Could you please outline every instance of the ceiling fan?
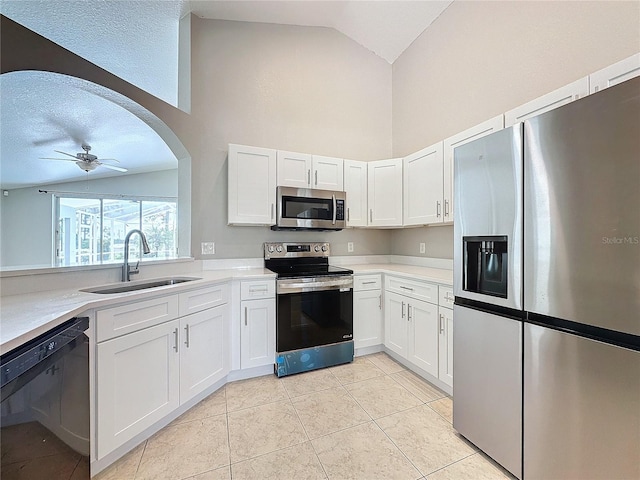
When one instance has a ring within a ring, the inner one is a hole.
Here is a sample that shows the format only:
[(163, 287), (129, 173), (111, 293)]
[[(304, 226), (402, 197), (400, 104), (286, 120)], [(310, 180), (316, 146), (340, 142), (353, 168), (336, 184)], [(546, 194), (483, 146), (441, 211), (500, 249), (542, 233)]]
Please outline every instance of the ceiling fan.
[(127, 172), (127, 169), (102, 162), (105, 161), (114, 161), (119, 163), (119, 161), (115, 159), (99, 159), (96, 155), (90, 154), (91, 146), (86, 144), (82, 144), (81, 148), (85, 151), (74, 155), (65, 152), (54, 150), (56, 152), (71, 157), (72, 159), (61, 158), (41, 157), (41, 159), (61, 161), (74, 161), (78, 167), (87, 173), (94, 170), (99, 166), (120, 172)]

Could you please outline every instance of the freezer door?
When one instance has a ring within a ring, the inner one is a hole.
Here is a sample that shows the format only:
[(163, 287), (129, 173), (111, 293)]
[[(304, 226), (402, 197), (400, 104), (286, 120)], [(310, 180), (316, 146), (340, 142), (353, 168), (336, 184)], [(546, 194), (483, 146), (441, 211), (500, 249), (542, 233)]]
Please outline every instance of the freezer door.
[(455, 429), (518, 478), (522, 478), (521, 471), (522, 449), (522, 322), (460, 306), (454, 304), (454, 370), (453, 425)]
[(525, 324), (524, 362), (524, 475), (526, 480), (558, 479), (571, 480), (607, 479), (640, 479), (640, 352), (630, 350), (531, 324)]
[(524, 278), (525, 310), (536, 313), (640, 336), (640, 76), (539, 116), (525, 122), (525, 199)]
[[(454, 152), (454, 181), (455, 185), (454, 214), (454, 296), (520, 310), (522, 309), (522, 224), (523, 207), (522, 194), (523, 185), (522, 174), (522, 123), (513, 127), (499, 131), (456, 148)], [(479, 271), (478, 267), (464, 264), (475, 259), (465, 247), (464, 237), (472, 243), (476, 241), (495, 243), (494, 240), (506, 239), (506, 248), (504, 248), (506, 291), (498, 296), (480, 292), (469, 287), (469, 276), (473, 270)]]

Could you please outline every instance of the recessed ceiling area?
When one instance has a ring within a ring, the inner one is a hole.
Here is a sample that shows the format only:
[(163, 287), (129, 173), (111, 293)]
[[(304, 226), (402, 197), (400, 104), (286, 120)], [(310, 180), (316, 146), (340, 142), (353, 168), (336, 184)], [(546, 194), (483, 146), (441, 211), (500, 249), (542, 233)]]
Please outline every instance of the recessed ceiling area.
[(339, 31), (392, 64), (417, 37), (451, 4), (453, 0), (443, 1), (407, 1), (403, 0), (385, 1), (269, 1), (227, 1), (191, 0), (188, 5), (192, 13), (203, 18), (307, 26), (331, 27)]
[[(115, 158), (121, 163), (105, 162), (128, 170), (127, 174), (140, 173), (178, 168), (177, 159), (167, 145), (153, 129), (134, 114), (101, 96), (82, 87), (83, 80), (45, 72), (24, 71), (0, 75), (0, 95), (3, 100), (0, 112), (1, 129), (0, 134), (0, 177), (2, 190), (47, 184), (85, 180), (88, 176), (71, 158), (54, 151), (58, 150), (74, 155), (82, 151), (81, 146), (84, 142), (92, 147), (91, 153), (101, 158)], [(103, 167), (99, 167), (89, 173), (90, 178), (100, 178), (124, 174)], [(40, 157), (67, 158), (71, 161), (42, 160)]]

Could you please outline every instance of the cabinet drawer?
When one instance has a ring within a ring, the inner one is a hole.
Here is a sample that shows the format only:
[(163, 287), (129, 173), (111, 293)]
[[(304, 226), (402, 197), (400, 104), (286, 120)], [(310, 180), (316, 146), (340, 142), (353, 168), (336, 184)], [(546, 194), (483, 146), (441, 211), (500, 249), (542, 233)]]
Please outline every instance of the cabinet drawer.
[(275, 279), (264, 279), (266, 280), (246, 281), (241, 281), (241, 300), (246, 300), (267, 298), (271, 298), (275, 297)]
[(354, 276), (354, 291), (359, 291), (376, 290), (381, 289), (382, 282), (381, 281), (381, 274), (375, 274), (373, 275), (358, 275)]
[(141, 301), (117, 307), (96, 311), (96, 332), (97, 342), (99, 342), (113, 338), (172, 320), (178, 317), (178, 299), (176, 295), (171, 295), (164, 297)]
[(453, 289), (452, 287), (444, 286), (440, 285), (438, 288), (439, 292), (439, 297), (438, 304), (445, 307), (449, 308), (453, 308), (454, 300)]
[(436, 304), (438, 300), (438, 289), (437, 285), (390, 276), (386, 276), (386, 282), (385, 289), (394, 292), (417, 299)]
[(179, 310), (180, 316), (191, 314), (210, 308), (227, 303), (229, 295), (229, 288), (227, 283), (182, 293), (179, 296)]

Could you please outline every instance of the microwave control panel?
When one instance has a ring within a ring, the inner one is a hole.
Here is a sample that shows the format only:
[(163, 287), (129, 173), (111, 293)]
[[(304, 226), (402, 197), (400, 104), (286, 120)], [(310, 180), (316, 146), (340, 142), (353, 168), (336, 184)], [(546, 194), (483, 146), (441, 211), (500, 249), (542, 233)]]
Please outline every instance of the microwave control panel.
[(345, 201), (341, 199), (336, 199), (336, 220), (340, 220), (341, 221), (345, 220)]

